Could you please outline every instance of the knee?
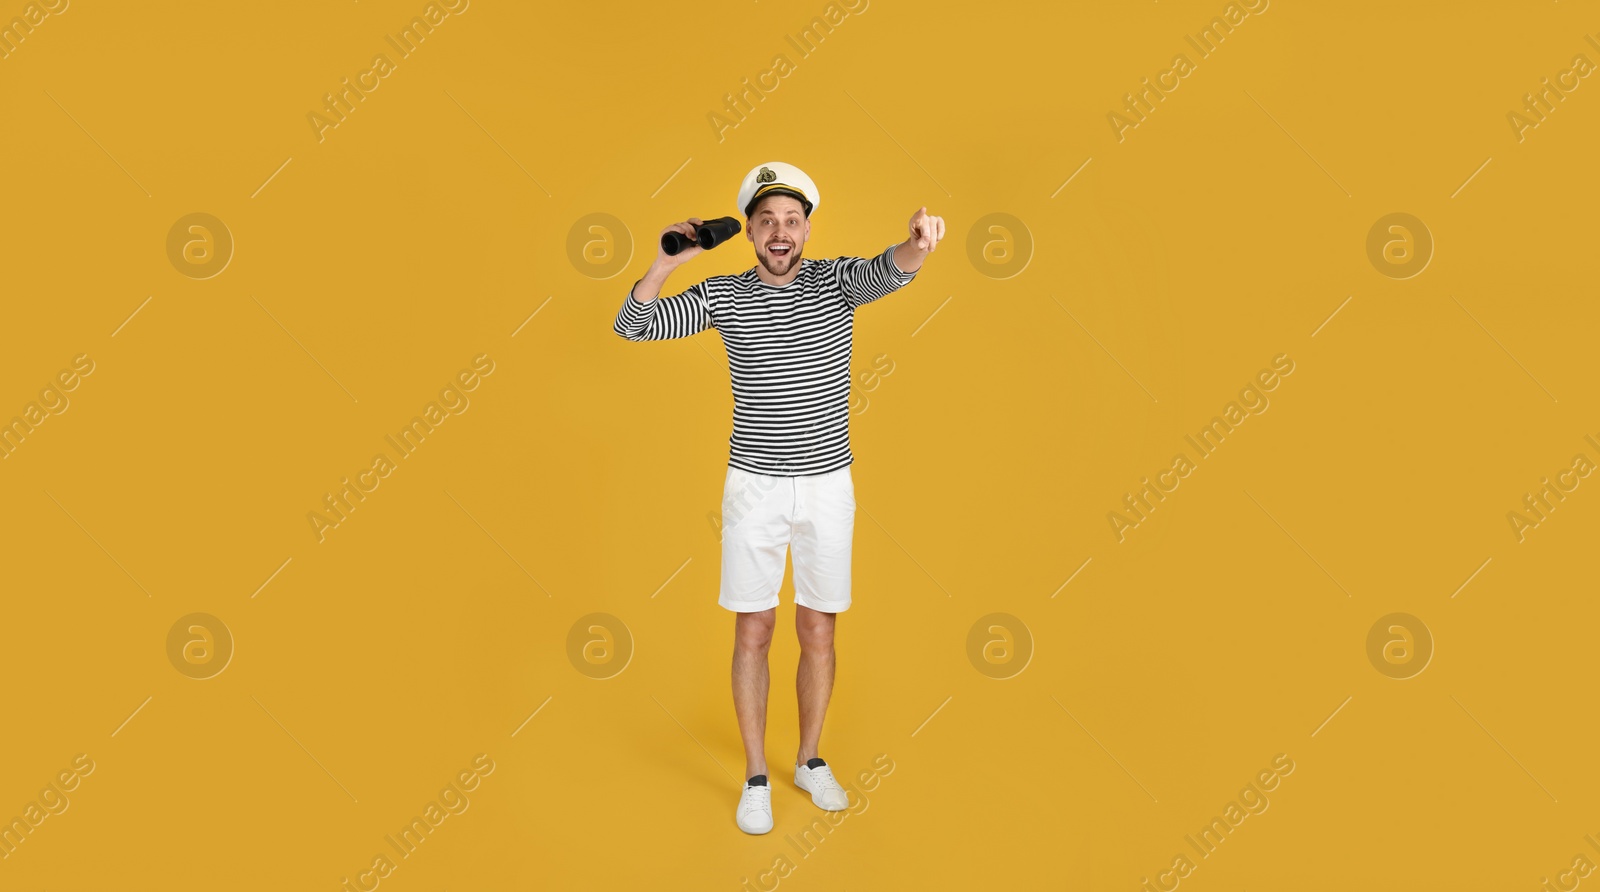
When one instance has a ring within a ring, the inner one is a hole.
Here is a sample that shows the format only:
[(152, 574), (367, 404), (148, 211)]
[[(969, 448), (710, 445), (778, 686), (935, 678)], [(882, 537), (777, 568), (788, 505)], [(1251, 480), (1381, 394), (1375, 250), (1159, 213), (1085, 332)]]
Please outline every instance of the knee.
[(769, 649), (774, 628), (774, 617), (768, 612), (751, 614), (740, 614), (736, 621), (736, 648), (742, 651), (754, 653), (765, 653)]
[(819, 623), (797, 624), (797, 635), (801, 649), (806, 652), (826, 652), (833, 647), (834, 632), (833, 623)]

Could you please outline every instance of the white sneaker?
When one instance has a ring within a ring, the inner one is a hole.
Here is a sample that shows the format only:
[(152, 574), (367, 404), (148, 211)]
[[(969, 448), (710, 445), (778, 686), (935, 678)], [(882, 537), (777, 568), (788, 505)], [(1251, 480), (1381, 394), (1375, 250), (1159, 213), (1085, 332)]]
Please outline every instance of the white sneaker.
[(848, 798), (846, 793), (833, 776), (830, 769), (821, 758), (813, 758), (804, 765), (796, 765), (795, 782), (801, 789), (811, 793), (814, 804), (827, 811), (842, 811), (848, 807)]
[(773, 818), (771, 808), (771, 784), (752, 785), (747, 781), (743, 788), (739, 805), (736, 811), (736, 822), (740, 830), (748, 834), (758, 835), (767, 833), (773, 828)]

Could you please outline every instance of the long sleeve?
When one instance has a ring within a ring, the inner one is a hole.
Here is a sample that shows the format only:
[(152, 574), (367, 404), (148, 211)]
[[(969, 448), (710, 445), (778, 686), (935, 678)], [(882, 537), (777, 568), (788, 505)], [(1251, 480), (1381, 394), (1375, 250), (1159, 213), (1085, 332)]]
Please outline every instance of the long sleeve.
[(677, 295), (665, 296), (642, 302), (633, 297), (631, 287), (614, 323), (614, 331), (620, 336), (632, 341), (661, 340), (688, 337), (715, 326), (704, 281)]
[(916, 275), (915, 271), (908, 273), (900, 270), (895, 264), (893, 258), (895, 245), (891, 245), (885, 251), (873, 258), (841, 257), (834, 262), (833, 272), (850, 307), (854, 309), (883, 297), (909, 283)]

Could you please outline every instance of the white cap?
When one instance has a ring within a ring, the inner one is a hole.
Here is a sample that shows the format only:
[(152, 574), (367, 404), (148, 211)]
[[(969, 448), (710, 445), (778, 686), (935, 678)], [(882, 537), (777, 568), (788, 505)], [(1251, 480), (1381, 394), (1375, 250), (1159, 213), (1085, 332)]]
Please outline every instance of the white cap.
[(765, 163), (751, 170), (744, 178), (737, 197), (737, 206), (740, 212), (748, 217), (753, 202), (758, 198), (770, 193), (788, 194), (802, 201), (807, 218), (816, 209), (820, 202), (818, 191), (812, 180), (802, 171), (790, 164), (775, 161)]

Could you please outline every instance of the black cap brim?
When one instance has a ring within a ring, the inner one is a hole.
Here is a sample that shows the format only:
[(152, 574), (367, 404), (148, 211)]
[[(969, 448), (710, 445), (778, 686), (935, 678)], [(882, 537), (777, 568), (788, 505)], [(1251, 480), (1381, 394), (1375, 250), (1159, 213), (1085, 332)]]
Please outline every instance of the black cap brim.
[(778, 185), (769, 188), (752, 198), (744, 210), (747, 219), (751, 216), (754, 209), (762, 199), (774, 195), (785, 195), (797, 199), (803, 206), (807, 218), (812, 210), (812, 204), (804, 194), (797, 190), (787, 186)]

